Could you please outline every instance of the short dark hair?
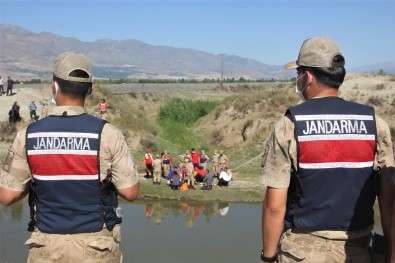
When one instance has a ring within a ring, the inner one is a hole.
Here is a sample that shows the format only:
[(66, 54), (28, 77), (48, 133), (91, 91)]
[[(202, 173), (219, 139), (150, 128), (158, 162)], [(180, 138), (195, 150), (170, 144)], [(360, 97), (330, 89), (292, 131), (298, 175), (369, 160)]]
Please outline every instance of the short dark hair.
[[(85, 98), (92, 86), (92, 83), (86, 82), (82, 82), (70, 81), (59, 78), (54, 75), (53, 76), (53, 80), (57, 82), (59, 86), (63, 93), (64, 94), (73, 98)], [(75, 70), (70, 73), (70, 76), (76, 77), (80, 77), (85, 78), (89, 77), (87, 73), (85, 71), (81, 70)]]
[[(307, 67), (301, 66), (302, 70), (311, 72), (316, 78), (318, 82), (326, 86), (327, 86), (338, 89), (340, 87), (344, 80), (346, 73), (346, 71), (344, 67), (333, 67), (325, 68), (311, 67)], [(344, 57), (340, 55), (337, 55), (333, 60), (337, 62), (341, 62), (343, 60), (344, 62)]]

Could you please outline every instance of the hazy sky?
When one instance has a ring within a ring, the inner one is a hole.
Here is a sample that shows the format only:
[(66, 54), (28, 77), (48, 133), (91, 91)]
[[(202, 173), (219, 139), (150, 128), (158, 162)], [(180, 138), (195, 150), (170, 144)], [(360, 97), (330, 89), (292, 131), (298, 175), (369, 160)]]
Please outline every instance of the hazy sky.
[(270, 65), (282, 65), (289, 61), (296, 59), (301, 45), (304, 39), (320, 35), (328, 35), (338, 43), (346, 59), (346, 67), (350, 68), (389, 61), (395, 61), (395, 0), (315, 0), (303, 1), (263, 0), (259, 1), (239, 0), (181, 0), (177, 1), (125, 0), (71, 0), (67, 1), (57, 0), (0, 0), (0, 23), (17, 25), (35, 33), (39, 33), (44, 31), (67, 37), (73, 37), (83, 41), (91, 42), (100, 39), (110, 39), (114, 40), (135, 39), (153, 45), (163, 45), (181, 48), (195, 49), (215, 54), (236, 55), (257, 60)]

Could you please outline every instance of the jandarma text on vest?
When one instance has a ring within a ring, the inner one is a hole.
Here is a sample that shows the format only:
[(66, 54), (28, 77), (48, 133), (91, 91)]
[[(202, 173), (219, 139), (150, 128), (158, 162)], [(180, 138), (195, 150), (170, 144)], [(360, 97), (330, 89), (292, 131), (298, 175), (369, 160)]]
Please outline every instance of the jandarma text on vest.
[(367, 134), (368, 132), (366, 126), (365, 121), (371, 121), (374, 119), (370, 116), (358, 116), (359, 119), (354, 118), (351, 116), (333, 115), (325, 116), (328, 118), (322, 119), (322, 116), (312, 115), (297, 115), (295, 117), (297, 121), (304, 121), (306, 127), (302, 131), (304, 135), (313, 134), (348, 134), (352, 133), (357, 134)]
[[(64, 136), (57, 134), (59, 136), (46, 136), (40, 137), (42, 136), (36, 136), (32, 134), (29, 134), (29, 138), (33, 138), (36, 137), (36, 141), (32, 145), (34, 150), (50, 150), (54, 149), (71, 150), (80, 150), (87, 151), (91, 150), (90, 139), (96, 139), (98, 138), (97, 134), (88, 134), (90, 133), (81, 135), (82, 134), (67, 134), (70, 136)], [(73, 135), (76, 136), (77, 137), (73, 137)]]

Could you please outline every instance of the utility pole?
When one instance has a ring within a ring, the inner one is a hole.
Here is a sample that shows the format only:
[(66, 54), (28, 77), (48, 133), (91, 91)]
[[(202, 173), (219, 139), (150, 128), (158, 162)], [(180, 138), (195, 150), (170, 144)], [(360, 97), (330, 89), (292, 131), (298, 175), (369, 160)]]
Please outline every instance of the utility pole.
[(224, 65), (223, 63), (224, 55), (223, 53), (219, 55), (221, 55), (221, 73), (220, 86), (222, 89), (223, 85), (223, 77)]

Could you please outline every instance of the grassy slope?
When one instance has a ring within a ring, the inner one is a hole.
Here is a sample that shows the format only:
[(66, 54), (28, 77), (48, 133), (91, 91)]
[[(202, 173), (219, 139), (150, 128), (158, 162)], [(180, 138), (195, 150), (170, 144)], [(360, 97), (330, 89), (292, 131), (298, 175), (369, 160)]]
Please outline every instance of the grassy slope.
[[(262, 200), (264, 192), (260, 182), (259, 173), (261, 157), (265, 143), (273, 125), (285, 111), (288, 106), (296, 104), (298, 100), (292, 88), (292, 84), (284, 84), (243, 85), (213, 88), (194, 91), (184, 91), (156, 94), (146, 94), (136, 93), (132, 95), (121, 96), (141, 112), (140, 117), (147, 115), (146, 110), (150, 109), (148, 118), (141, 122), (150, 127), (155, 127), (155, 132), (153, 136), (150, 129), (146, 130), (139, 128), (143, 133), (140, 138), (140, 142), (130, 143), (136, 146), (132, 151), (143, 176), (143, 164), (141, 160), (146, 146), (150, 146), (155, 154), (167, 149), (174, 157), (179, 150), (184, 151), (193, 147), (199, 148), (195, 145), (180, 145), (180, 140), (170, 139), (162, 133), (155, 120), (157, 111), (162, 103), (169, 98), (176, 97), (187, 99), (217, 100), (221, 102), (216, 109), (185, 130), (186, 136), (194, 136), (203, 141), (198, 145), (204, 145), (204, 149), (211, 155), (214, 149), (223, 150), (231, 160), (229, 164), (233, 171), (235, 179), (229, 188), (215, 187), (213, 191), (189, 190), (185, 192), (173, 191), (164, 184), (155, 187), (150, 181), (142, 178), (139, 198), (201, 200), (217, 200), (243, 202), (248, 201), (254, 201), (258, 202)], [(370, 104), (377, 103), (377, 110), (384, 119), (389, 121), (390, 127), (395, 131), (395, 124), (389, 120), (394, 113), (393, 106), (393, 89), (394, 79), (390, 77), (383, 78), (375, 76), (350, 76), (341, 90), (341, 96), (358, 102)], [(248, 141), (240, 141), (240, 131), (246, 124), (251, 124)], [(376, 95), (370, 95), (373, 90)]]

